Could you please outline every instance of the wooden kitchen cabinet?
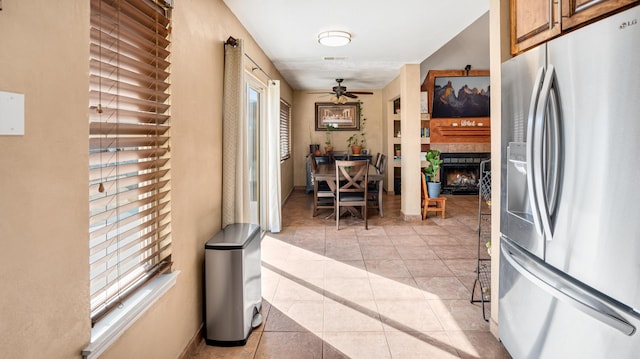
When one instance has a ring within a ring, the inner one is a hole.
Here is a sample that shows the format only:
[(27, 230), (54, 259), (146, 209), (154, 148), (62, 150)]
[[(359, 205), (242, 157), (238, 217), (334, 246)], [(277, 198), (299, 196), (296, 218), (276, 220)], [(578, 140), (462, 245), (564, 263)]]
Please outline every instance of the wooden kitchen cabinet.
[(510, 0), (511, 32), (511, 53), (516, 55), (528, 49), (536, 46), (577, 27), (617, 12), (622, 9), (632, 7), (634, 3), (639, 4), (640, 0)]
[(559, 18), (559, 5), (557, 1), (549, 0), (510, 0), (511, 32), (511, 52), (515, 55), (557, 36), (561, 33), (561, 28)]
[(626, 7), (631, 4), (640, 2), (640, 0), (562, 0), (562, 30), (564, 31), (580, 25), (585, 24), (602, 16), (615, 12)]

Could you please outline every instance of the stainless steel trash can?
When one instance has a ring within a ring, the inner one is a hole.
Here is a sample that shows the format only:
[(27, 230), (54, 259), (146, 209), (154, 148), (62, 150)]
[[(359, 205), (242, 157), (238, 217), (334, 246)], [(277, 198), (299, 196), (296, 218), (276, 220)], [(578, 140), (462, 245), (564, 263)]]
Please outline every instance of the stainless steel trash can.
[(205, 304), (206, 336), (205, 340), (208, 345), (229, 346), (245, 345), (251, 330), (262, 323), (260, 312), (262, 300), (261, 293), (261, 271), (260, 226), (253, 224), (238, 223), (229, 225), (212, 237), (205, 245)]

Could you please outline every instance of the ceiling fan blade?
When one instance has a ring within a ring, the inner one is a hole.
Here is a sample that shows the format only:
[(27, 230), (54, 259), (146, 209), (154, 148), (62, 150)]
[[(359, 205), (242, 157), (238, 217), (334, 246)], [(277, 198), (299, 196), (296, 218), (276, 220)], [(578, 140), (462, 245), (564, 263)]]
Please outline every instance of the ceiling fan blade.
[(357, 98), (357, 96), (350, 92), (346, 92), (341, 95), (351, 98)]
[(307, 92), (307, 94), (334, 94), (334, 92), (328, 91), (319, 91), (315, 92)]
[(349, 93), (356, 94), (366, 94), (370, 95), (374, 93), (373, 92), (367, 91), (349, 91)]

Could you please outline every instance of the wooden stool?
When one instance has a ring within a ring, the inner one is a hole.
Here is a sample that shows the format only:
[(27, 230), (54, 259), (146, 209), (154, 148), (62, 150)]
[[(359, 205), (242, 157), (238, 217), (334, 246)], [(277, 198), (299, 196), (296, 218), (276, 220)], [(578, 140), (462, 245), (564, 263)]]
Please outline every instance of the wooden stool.
[[(446, 197), (441, 196), (437, 198), (431, 198), (425, 197), (425, 201), (423, 209), (422, 218), (423, 220), (427, 218), (427, 212), (441, 212), (442, 219), (446, 218), (445, 217), (446, 203)], [(429, 205), (433, 202), (433, 206)]]

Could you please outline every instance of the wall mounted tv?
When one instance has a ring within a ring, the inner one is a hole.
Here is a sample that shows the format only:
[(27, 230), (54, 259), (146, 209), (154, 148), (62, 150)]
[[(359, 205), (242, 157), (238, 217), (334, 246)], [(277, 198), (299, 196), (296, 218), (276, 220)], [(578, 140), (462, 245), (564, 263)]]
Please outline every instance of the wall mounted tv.
[(477, 117), (490, 117), (490, 76), (447, 76), (445, 77), (435, 77), (434, 83), (431, 118), (454, 118)]

